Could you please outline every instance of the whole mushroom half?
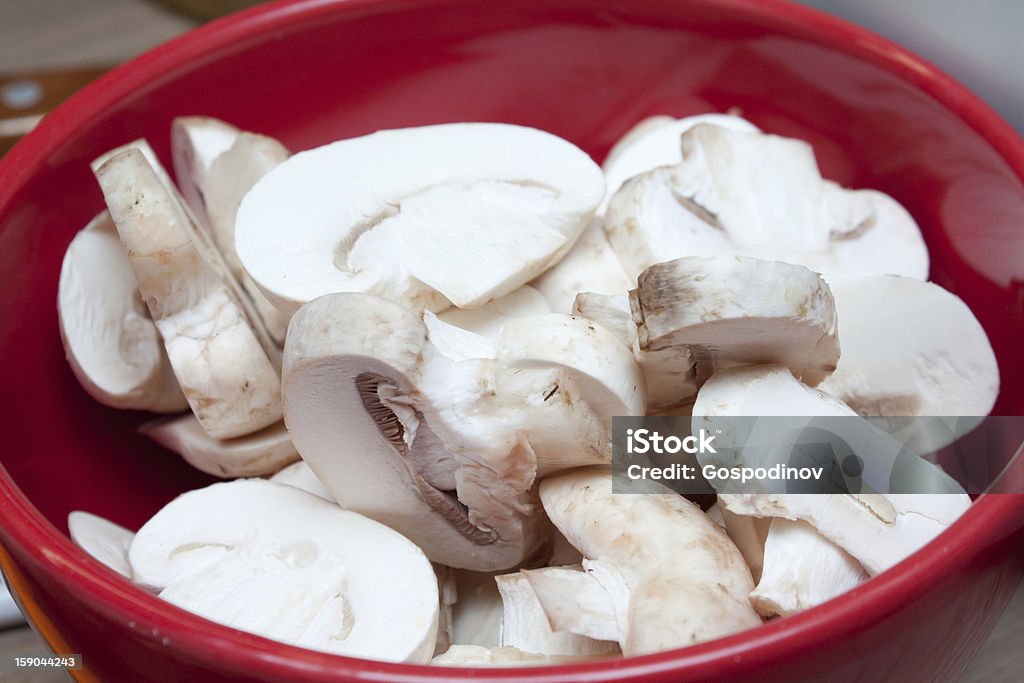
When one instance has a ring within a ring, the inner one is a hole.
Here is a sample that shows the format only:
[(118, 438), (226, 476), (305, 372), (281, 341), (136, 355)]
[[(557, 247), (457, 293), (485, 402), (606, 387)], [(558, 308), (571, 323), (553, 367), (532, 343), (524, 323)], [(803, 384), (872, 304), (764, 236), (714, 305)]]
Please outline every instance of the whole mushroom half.
[(539, 130), (504, 124), (464, 123), (382, 131), (297, 154), (263, 177), (243, 199), (236, 221), (236, 246), (241, 263), (264, 292), (282, 310), (291, 311), (321, 295), (334, 292), (367, 292), (417, 308), (443, 309), (451, 303), (469, 309), (509, 293), (557, 262), (572, 246), (592, 216), (605, 191), (602, 171), (586, 154), (565, 140)]
[(163, 508), (138, 531), (128, 552), (135, 582), (151, 589), (170, 602), (215, 621), (291, 644), (351, 656), (388, 661), (426, 663), (434, 652), (438, 616), (438, 588), (434, 571), (421, 550), (400, 534), (376, 522), (293, 487), (264, 480), (252, 479), (217, 484), (181, 495)]
[[(371, 295), (345, 293), (324, 296), (299, 309), (292, 321), (285, 348), (283, 391), (286, 421), (297, 450), (341, 505), (388, 524), (420, 544), (434, 561), (454, 567), (487, 571), (517, 566), (544, 541), (545, 520), (536, 503), (534, 485), (537, 477), (559, 469), (610, 462), (610, 425), (603, 411), (616, 411), (623, 397), (642, 407), (642, 385), (607, 370), (624, 367), (639, 377), (628, 350), (614, 340), (606, 344), (597, 334), (575, 336), (574, 355), (545, 356), (531, 334), (546, 325), (553, 333), (587, 322), (549, 313), (532, 325), (529, 317), (507, 323), (497, 344), (441, 322), (427, 312), (423, 317), (395, 303)], [(495, 350), (496, 358), (473, 357), (473, 350)]]

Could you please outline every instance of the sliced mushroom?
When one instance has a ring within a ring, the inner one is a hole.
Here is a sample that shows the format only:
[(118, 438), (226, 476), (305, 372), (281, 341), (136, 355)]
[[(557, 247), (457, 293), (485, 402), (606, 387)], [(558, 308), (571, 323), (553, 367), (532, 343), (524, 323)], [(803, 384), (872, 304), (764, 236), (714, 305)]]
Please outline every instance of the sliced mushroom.
[(623, 635), (619, 624), (625, 622), (617, 612), (615, 602), (601, 583), (581, 566), (563, 566), (521, 571), (522, 576), (526, 578), (547, 618), (551, 630), (587, 636), (595, 642), (618, 642)]
[(860, 565), (844, 551), (826, 539), (807, 523), (779, 518), (770, 519), (770, 527), (764, 546), (764, 570), (750, 598), (752, 604), (762, 616), (786, 616), (825, 602), (857, 586), (869, 577)]
[(287, 311), (328, 292), (368, 292), (421, 309), (439, 310), (451, 303), (469, 309), (510, 293), (558, 261), (569, 250), (593, 214), (604, 193), (604, 175), (585, 153), (562, 139), (534, 129), (503, 124), (463, 123), (384, 131), (339, 142), (295, 155), (262, 179), (244, 199), (237, 216), (236, 246), (243, 265), (269, 299)]
[[(503, 602), (503, 615), (501, 624), (500, 643), (502, 647), (514, 647), (522, 651), (543, 654), (556, 655), (619, 654), (619, 646), (614, 642), (603, 642), (567, 631), (553, 631), (545, 611), (527, 578), (520, 572), (494, 577)], [(610, 604), (610, 600), (605, 593), (604, 600)]]
[(810, 146), (802, 141), (701, 123), (682, 134), (683, 161), (677, 166), (656, 169), (630, 179), (616, 192), (605, 215), (606, 233), (628, 275), (635, 276), (655, 263), (689, 255), (742, 255), (803, 265), (822, 274), (829, 283), (866, 275), (892, 273), (926, 280), (929, 256), (916, 223), (898, 203), (877, 191), (847, 191), (821, 178)]
[(937, 285), (897, 276), (879, 276), (838, 283), (834, 288), (843, 354), (836, 371), (820, 387), (838, 397), (864, 416), (919, 417), (908, 421), (904, 436), (920, 452), (925, 453), (940, 448), (956, 438), (956, 430), (933, 416), (985, 416), (991, 411), (999, 391), (999, 372), (994, 353), (982, 327), (961, 299)]
[[(811, 385), (819, 382), (834, 368), (839, 357), (836, 316), (830, 290), (818, 274), (800, 266), (745, 257), (723, 257), (688, 257), (654, 265), (640, 274), (637, 288), (629, 293), (628, 304), (624, 298), (588, 293), (578, 296), (574, 310), (616, 331), (620, 339), (630, 345), (647, 381), (647, 410), (657, 413), (692, 403), (699, 386), (718, 370), (750, 364), (784, 363)], [(627, 305), (632, 319), (626, 319)]]
[(663, 414), (681, 406), (688, 406), (697, 394), (697, 380), (692, 356), (686, 348), (681, 346), (654, 351), (641, 349), (639, 345), (638, 332), (631, 309), (628, 295), (607, 295), (585, 292), (578, 295), (574, 304), (574, 314), (589, 319), (610, 330), (633, 351), (634, 356), (644, 376), (647, 393), (647, 410), (649, 414)]
[(605, 235), (601, 219), (595, 218), (584, 231), (576, 243), (566, 256), (532, 283), (548, 302), (551, 311), (558, 313), (572, 313), (575, 297), (581, 292), (593, 292), (605, 294), (617, 294), (633, 288), (635, 281), (626, 275)]
[(215, 250), (198, 234), (189, 215), (161, 169), (150, 164), (144, 151), (132, 145), (98, 161), (94, 168), (146, 304), (163, 339), (172, 368), (193, 411), (207, 433), (213, 438), (229, 438), (250, 433), (280, 420), (280, 385), (273, 346), (247, 309), (241, 295)]
[(228, 150), (235, 143), (241, 131), (234, 126), (216, 118), (196, 116), (174, 118), (171, 128), (171, 141), (173, 168), (184, 200), (201, 218), (205, 220), (205, 192), (210, 180), (212, 166), (217, 157)]
[(215, 439), (210, 437), (194, 415), (187, 414), (176, 418), (151, 421), (140, 426), (139, 431), (152, 439), (162, 446), (181, 455), (184, 460), (194, 467), (211, 475), (224, 478), (263, 476), (275, 473), (283, 467), (300, 459), (282, 421), (252, 433), (229, 439)]
[(272, 476), (269, 480), (282, 484), (292, 486), (330, 502), (335, 502), (330, 493), (305, 462), (301, 460), (285, 467)]
[(549, 313), (551, 309), (547, 301), (539, 291), (528, 285), (524, 285), (509, 294), (491, 301), (479, 308), (471, 309), (449, 308), (436, 315), (439, 319), (449, 324), (485, 337), (496, 339), (500, 336), (501, 328), (508, 322), (514, 319)]
[(819, 275), (801, 266), (738, 256), (726, 257), (688, 257), (651, 266), (640, 275), (637, 289), (629, 294), (640, 350), (656, 352), (682, 347), (692, 361), (692, 371), (699, 385), (717, 370), (747, 364), (776, 363), (789, 367), (795, 376), (814, 386), (835, 369), (839, 356), (835, 307), (829, 288)]
[(503, 603), (493, 574), (460, 570), (452, 570), (455, 578), (457, 600), (452, 608), (452, 644), (480, 646), (486, 648), (499, 647)]
[(126, 578), (132, 579), (132, 571), (128, 557), (128, 551), (135, 534), (121, 526), (102, 518), (83, 511), (72, 511), (68, 517), (68, 528), (72, 541), (99, 562)]
[(169, 363), (159, 334), (140, 296), (136, 280), (109, 213), (104, 210), (74, 237), (64, 255), (58, 287), (58, 323), (68, 362), (79, 383), (96, 401), (115, 408), (149, 410), (155, 412), (179, 412), (189, 407)]
[(737, 514), (805, 521), (815, 528), (821, 535), (850, 554), (872, 576), (898, 563), (928, 543), (958, 518), (970, 505), (970, 498), (965, 494), (892, 494), (865, 496), (841, 494), (824, 495), (820, 494), (720, 494), (719, 499), (730, 510)]
[(547, 655), (520, 651), (512, 647), (499, 647), (489, 648), (476, 645), (467, 645), (457, 644), (451, 646), (444, 654), (434, 657), (430, 663), (438, 666), (461, 667), (480, 667), (493, 666), (497, 667), (520, 666), (539, 666), (547, 664), (581, 662), (601, 658), (593, 655), (585, 656)]
[(252, 478), (219, 484), (186, 493), (169, 503), (140, 529), (130, 547), (129, 557), (136, 582), (159, 591), (161, 598), (215, 621), (290, 644), (350, 656), (389, 661), (426, 663), (434, 651), (438, 616), (438, 588), (433, 570), (421, 550), (401, 535), (380, 524), (292, 487)]
[(277, 309), (267, 300), (242, 267), (235, 250), (235, 222), (239, 204), (244, 196), (259, 179), (290, 156), (289, 151), (277, 140), (261, 135), (241, 131), (217, 119), (198, 117), (184, 117), (175, 120), (172, 126), (172, 140), (176, 174), (185, 197), (192, 209), (208, 226), (213, 241), (234, 276), (244, 288), (272, 338), (279, 344), (283, 344), (289, 318), (288, 314)]
[(761, 624), (746, 598), (754, 586), (743, 558), (719, 527), (704, 515), (700, 508), (665, 487), (649, 482), (642, 495), (613, 495), (611, 476), (607, 469), (587, 468), (549, 477), (540, 484), (540, 498), (552, 522), (587, 557), (615, 566), (629, 592), (629, 619), (620, 643), (625, 656), (665, 650), (719, 637)]
[[(287, 425), (298, 451), (343, 507), (358, 511), (401, 531), (423, 547), (434, 561), (454, 567), (490, 571), (516, 566), (544, 541), (545, 525), (532, 493), (535, 478), (558, 469), (610, 461), (610, 434), (566, 371), (553, 367), (514, 370), (491, 358), (451, 359), (455, 353), (435, 345), (445, 340), (428, 336), (429, 327), (417, 314), (393, 302), (370, 295), (347, 293), (326, 295), (303, 307), (292, 321), (285, 352), (283, 393)], [(340, 443), (352, 444), (353, 448), (337, 448)]]
[(764, 563), (765, 545), (770, 529), (771, 520), (739, 515), (732, 512), (722, 504), (716, 503), (715, 508), (717, 508), (722, 519), (724, 529), (730, 538), (742, 554), (750, 569), (753, 580), (757, 582), (761, 579)]
[(498, 360), (518, 369), (555, 367), (563, 369), (577, 382), (583, 395), (609, 430), (612, 416), (643, 415), (646, 403), (646, 389), (643, 375), (629, 350), (623, 348), (621, 341), (614, 333), (583, 318), (554, 313), (511, 321), (503, 327), (497, 355)]
[(710, 113), (676, 119), (662, 115), (650, 117), (639, 122), (619, 139), (609, 152), (603, 164), (607, 185), (607, 194), (599, 212), (604, 213), (612, 196), (629, 178), (660, 167), (676, 165), (682, 161), (681, 140), (683, 133), (699, 124), (711, 124), (740, 131), (759, 132), (758, 128), (738, 115)]
[(778, 365), (757, 365), (735, 368), (717, 372), (701, 387), (692, 410), (694, 428), (699, 429), (706, 426), (702, 418), (720, 416), (857, 416), (853, 410), (840, 401), (798, 381), (788, 368)]

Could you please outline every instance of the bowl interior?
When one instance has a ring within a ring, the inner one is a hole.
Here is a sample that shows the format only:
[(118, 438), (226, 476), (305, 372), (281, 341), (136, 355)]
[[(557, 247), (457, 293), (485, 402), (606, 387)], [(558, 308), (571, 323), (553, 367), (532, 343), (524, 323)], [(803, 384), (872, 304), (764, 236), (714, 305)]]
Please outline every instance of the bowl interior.
[(826, 175), (848, 186), (878, 188), (901, 200), (922, 226), (932, 253), (932, 279), (963, 297), (988, 331), (1001, 366), (1003, 388), (995, 413), (1019, 415), (1024, 407), (1024, 357), (1018, 351), (1024, 332), (1022, 269), (1024, 249), (1024, 202), (1017, 157), (1002, 157), (998, 140), (1020, 146), (971, 104), (958, 115), (946, 107), (961, 97), (923, 64), (846, 29), (803, 10), (769, 11), (755, 2), (644, 2), (631, 6), (610, 0), (522, 0), (513, 4), (457, 0), (419, 3), (395, 1), (324, 3), (291, 15), (284, 9), (259, 32), (206, 30), (187, 47), (196, 54), (184, 61), (172, 45), (106, 78), (102, 94), (75, 100), (11, 156), (20, 180), (0, 189), (0, 270), (7, 279), (0, 305), (1, 418), (7, 440), (2, 462), (18, 486), (53, 524), (65, 531), (68, 511), (83, 508), (135, 529), (172, 496), (210, 480), (133, 431), (147, 416), (100, 407), (81, 390), (64, 361), (55, 312), (56, 285), (63, 253), (72, 236), (104, 205), (87, 163), (104, 150), (144, 135), (167, 162), (169, 125), (176, 115), (205, 114), (281, 138), (294, 151), (379, 129), (450, 121), (503, 121), (539, 127), (568, 138), (600, 160), (614, 141), (635, 122), (651, 114), (681, 115), (735, 109), (765, 130), (806, 139), (813, 144)]

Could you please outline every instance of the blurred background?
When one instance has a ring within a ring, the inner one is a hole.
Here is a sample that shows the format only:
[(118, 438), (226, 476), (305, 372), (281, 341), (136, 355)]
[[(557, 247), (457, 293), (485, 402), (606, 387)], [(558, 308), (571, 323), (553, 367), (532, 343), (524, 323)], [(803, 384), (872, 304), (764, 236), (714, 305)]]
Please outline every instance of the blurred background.
[[(0, 155), (21, 135), (29, 131), (46, 111), (109, 68), (206, 20), (259, 2), (251, 0), (0, 0)], [(876, 31), (928, 59), (971, 88), (1019, 131), (1024, 132), (1024, 2), (1017, 0), (803, 0), (803, 4), (827, 11)], [(1019, 591), (995, 631), (962, 679), (966, 683), (1019, 683), (1024, 677), (1024, 591)], [(12, 657), (44, 654), (47, 648), (23, 622), (13, 602), (0, 587), (0, 680), (29, 683), (69, 680), (66, 673), (15, 670)]]

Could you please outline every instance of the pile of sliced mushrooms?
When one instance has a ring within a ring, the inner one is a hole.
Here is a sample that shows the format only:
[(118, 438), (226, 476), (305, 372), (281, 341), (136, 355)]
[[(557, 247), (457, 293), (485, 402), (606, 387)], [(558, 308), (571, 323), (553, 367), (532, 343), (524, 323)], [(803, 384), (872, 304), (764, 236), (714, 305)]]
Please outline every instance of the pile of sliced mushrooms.
[(82, 511), (68, 518), (73, 540), (103, 564), (171, 603), (222, 624), (298, 646), (367, 659), (458, 666), (506, 666), (579, 661), (664, 651), (732, 634), (825, 602), (893, 566), (935, 537), (970, 506), (968, 495), (721, 495), (708, 511), (653, 481), (644, 495), (612, 495), (611, 417), (631, 415), (826, 415), (936, 416), (988, 414), (998, 393), (998, 367), (985, 333), (961, 299), (927, 280), (930, 259), (918, 227), (905, 209), (880, 191), (847, 189), (822, 178), (810, 144), (763, 132), (738, 116), (711, 114), (681, 119), (659, 116), (641, 122), (616, 144), (602, 168), (569, 142), (539, 130), (506, 124), (462, 123), (383, 131), (292, 154), (276, 140), (206, 117), (177, 118), (171, 135), (176, 186), (144, 140), (110, 151), (92, 164), (108, 207), (73, 238), (62, 265), (58, 301), (61, 332), (71, 369), (89, 394), (107, 406), (166, 414), (140, 427), (144, 434), (222, 482), (180, 495), (135, 533)]

